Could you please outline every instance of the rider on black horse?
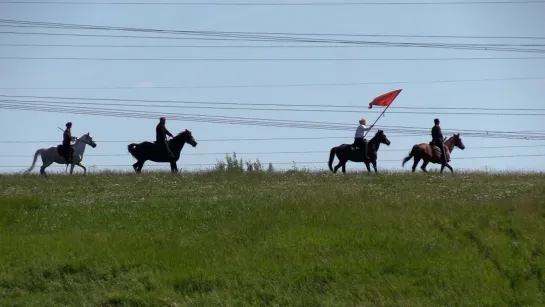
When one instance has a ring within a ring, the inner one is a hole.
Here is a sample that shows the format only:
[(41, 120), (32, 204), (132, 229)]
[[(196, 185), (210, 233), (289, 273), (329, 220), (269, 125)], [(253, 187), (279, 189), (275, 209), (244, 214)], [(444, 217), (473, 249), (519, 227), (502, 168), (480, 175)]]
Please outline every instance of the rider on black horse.
[(365, 118), (361, 118), (359, 122), (360, 124), (357, 128), (355, 134), (354, 142), (352, 145), (354, 148), (359, 147), (363, 159), (369, 159), (368, 154), (368, 145), (367, 141), (364, 137), (365, 131), (370, 131), (373, 127), (374, 126), (369, 127), (365, 127), (367, 122)]
[(171, 137), (172, 138), (173, 136), (168, 130), (165, 125), (166, 123), (166, 118), (161, 116), (160, 121), (156, 127), (156, 144), (158, 144), (162, 146), (167, 152), (170, 158), (173, 159), (174, 157), (169, 147), (166, 137), (167, 135)]
[(431, 132), (432, 140), (431, 144), (435, 145), (440, 149), (441, 153), (441, 159), (443, 160), (444, 164), (447, 164), (445, 151), (444, 144), (444, 139), (440, 126), (440, 122), (438, 118), (434, 119), (434, 125), (432, 128)]
[(66, 128), (63, 133), (62, 151), (62, 155), (64, 158), (67, 164), (69, 164), (72, 162), (73, 150), (71, 143), (73, 141), (77, 139), (71, 135), (71, 130), (72, 124), (73, 123), (70, 122), (66, 123)]

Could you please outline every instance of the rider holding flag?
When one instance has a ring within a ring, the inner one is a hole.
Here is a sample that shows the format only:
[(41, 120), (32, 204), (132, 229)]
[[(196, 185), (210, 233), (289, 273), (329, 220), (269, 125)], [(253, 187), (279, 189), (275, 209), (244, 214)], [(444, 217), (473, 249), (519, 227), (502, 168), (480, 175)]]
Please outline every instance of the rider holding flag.
[(367, 142), (364, 137), (366, 131), (372, 130), (373, 126), (373, 125), (369, 127), (366, 127), (367, 121), (364, 117), (359, 120), (360, 125), (357, 127), (354, 140), (353, 147), (359, 147), (361, 151), (362, 158), (367, 159), (369, 159), (368, 154), (368, 146)]

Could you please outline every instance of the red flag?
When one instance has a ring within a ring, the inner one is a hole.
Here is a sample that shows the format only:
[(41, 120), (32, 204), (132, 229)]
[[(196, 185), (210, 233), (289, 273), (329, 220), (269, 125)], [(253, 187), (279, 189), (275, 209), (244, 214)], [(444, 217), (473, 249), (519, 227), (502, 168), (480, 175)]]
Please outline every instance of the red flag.
[(399, 89), (384, 94), (377, 97), (371, 102), (369, 104), (369, 109), (373, 109), (372, 108), (373, 105), (378, 106), (389, 107), (389, 106), (395, 99), (402, 90), (403, 89)]

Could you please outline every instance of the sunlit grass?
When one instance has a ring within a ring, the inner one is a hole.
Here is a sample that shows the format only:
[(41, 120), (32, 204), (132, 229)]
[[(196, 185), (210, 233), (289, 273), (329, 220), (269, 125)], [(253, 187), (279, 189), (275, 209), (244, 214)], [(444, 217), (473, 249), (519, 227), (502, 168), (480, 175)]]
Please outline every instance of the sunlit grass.
[(535, 306), (545, 304), (545, 178), (539, 174), (489, 174), (479, 173), (433, 174), (333, 175), (329, 173), (291, 172), (230, 172), (122, 174), (112, 172), (85, 176), (0, 176), (0, 305), (5, 306), (124, 306), (394, 306)]

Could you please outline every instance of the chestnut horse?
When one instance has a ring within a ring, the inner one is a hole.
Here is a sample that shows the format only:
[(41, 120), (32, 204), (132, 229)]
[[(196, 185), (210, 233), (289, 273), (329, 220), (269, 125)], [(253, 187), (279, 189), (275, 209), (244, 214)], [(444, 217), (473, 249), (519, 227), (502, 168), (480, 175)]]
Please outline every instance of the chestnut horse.
[(440, 150), (437, 146), (424, 143), (414, 145), (411, 151), (408, 156), (403, 159), (402, 166), (413, 157), (414, 161), (412, 168), (413, 173), (421, 159), (424, 161), (421, 167), (422, 171), (427, 172), (426, 168), (428, 163), (441, 164), (441, 174), (445, 167), (449, 168), (452, 173), (453, 171), (452, 167), (449, 165), (450, 159), (450, 154), (456, 146), (462, 150), (466, 149), (463, 143), (459, 133), (454, 135), (444, 142), (445, 152), (447, 163), (445, 164), (443, 163), (443, 159), (441, 159), (441, 154)]

